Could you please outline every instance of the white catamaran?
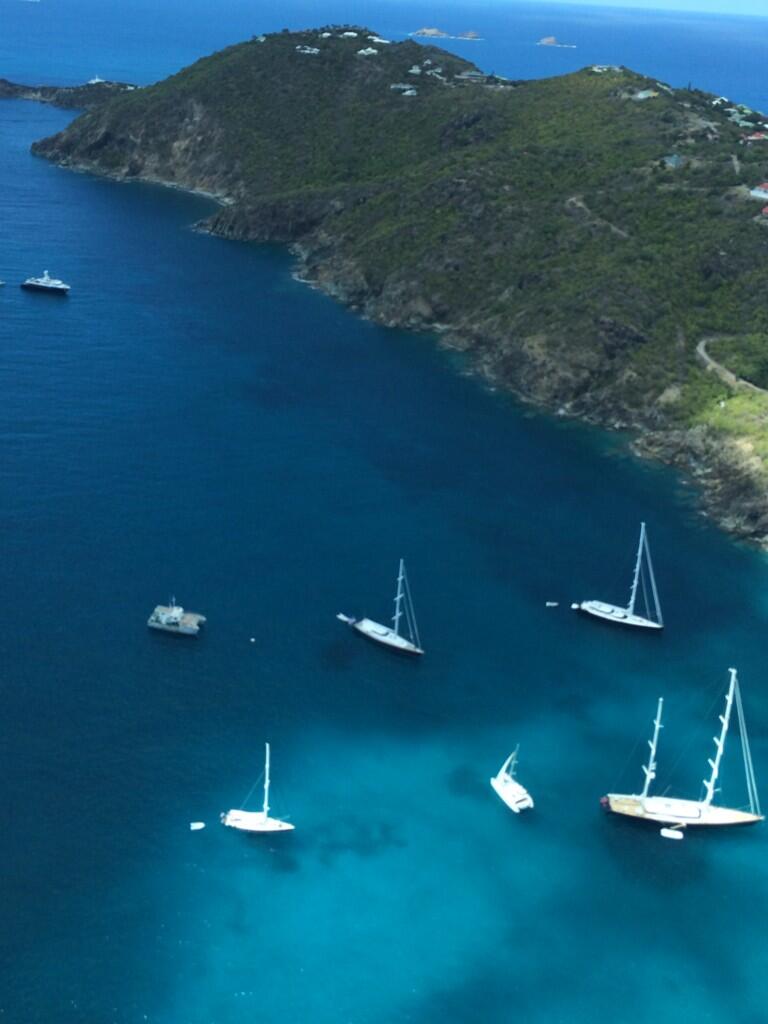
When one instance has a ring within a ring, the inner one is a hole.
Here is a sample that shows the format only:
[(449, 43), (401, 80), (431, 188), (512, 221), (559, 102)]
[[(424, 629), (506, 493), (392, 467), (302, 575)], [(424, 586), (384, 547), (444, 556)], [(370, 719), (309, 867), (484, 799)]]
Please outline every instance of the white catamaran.
[[(356, 619), (340, 613), (336, 617), (352, 627), (370, 640), (404, 653), (416, 655), (423, 654), (404, 562), (401, 557), (399, 564), (395, 602), (395, 612), (392, 620), (393, 624), (391, 628), (368, 618)], [(401, 633), (401, 622), (404, 618), (407, 637)]]
[(533, 808), (534, 804), (533, 800), (529, 793), (515, 777), (515, 771), (519, 748), (519, 744), (505, 761), (496, 775), (490, 779), (490, 784), (499, 797), (513, 812), (518, 813), (522, 810), (529, 808)]
[[(631, 588), (629, 604), (626, 608), (595, 600), (589, 600), (572, 604), (572, 608), (603, 620), (629, 626), (659, 630), (663, 629), (663, 621), (653, 568), (645, 523), (641, 523), (640, 535), (635, 567)], [(644, 615), (637, 613), (638, 599), (642, 600)]]
[[(764, 820), (760, 809), (741, 696), (735, 669), (730, 669), (730, 681), (726, 697), (724, 713), (719, 716), (721, 727), (719, 736), (714, 737), (715, 755), (708, 760), (710, 770), (709, 777), (703, 780), (704, 794), (702, 799), (696, 800), (649, 795), (650, 787), (656, 776), (656, 754), (661, 724), (663, 698), (659, 698), (652, 737), (649, 743), (650, 752), (647, 765), (643, 766), (645, 781), (640, 795), (629, 795), (610, 793), (601, 799), (602, 806), (614, 813), (647, 820), (663, 825), (660, 833), (667, 838), (682, 839), (682, 829), (691, 826), (729, 826), (755, 823)], [(748, 798), (748, 809), (733, 809), (713, 803), (717, 790), (716, 785), (734, 703), (737, 712)]]
[(224, 825), (243, 831), (261, 833), (286, 831), (293, 830), (295, 826), (288, 822), (278, 819), (269, 817), (270, 757), (270, 743), (265, 743), (264, 795), (263, 809), (259, 811), (247, 811), (240, 809), (233, 809), (221, 814), (221, 820)]

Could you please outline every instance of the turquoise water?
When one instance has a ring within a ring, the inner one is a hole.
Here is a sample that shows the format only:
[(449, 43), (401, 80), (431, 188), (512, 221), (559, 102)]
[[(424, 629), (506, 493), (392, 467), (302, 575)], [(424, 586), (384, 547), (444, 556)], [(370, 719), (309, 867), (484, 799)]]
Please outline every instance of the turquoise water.
[[(189, 230), (211, 204), (171, 190), (108, 182), (62, 171), (28, 155), (30, 141), (64, 126), (69, 114), (28, 103), (0, 103), (0, 377), (2, 585), (0, 760), (4, 791), (0, 877), (0, 1011), (5, 1022), (161, 1022), (165, 1024), (467, 1022), (472, 1024), (703, 1021), (754, 1024), (765, 1017), (765, 828), (664, 842), (655, 831), (603, 816), (598, 797), (613, 787), (637, 788), (656, 698), (665, 695), (666, 724), (659, 750), (659, 789), (698, 794), (729, 664), (740, 668), (758, 781), (768, 778), (765, 559), (731, 542), (699, 517), (689, 489), (672, 472), (630, 458), (622, 439), (531, 413), (485, 388), (428, 338), (375, 328), (294, 280), (284, 251), (225, 242)], [(661, 637), (635, 636), (579, 619), (567, 608), (572, 598), (626, 595), (640, 518), (648, 522), (668, 629)], [(336, 611), (388, 615), (399, 556), (406, 556), (427, 656), (416, 665), (368, 645), (335, 620)], [(260, 774), (265, 738), (273, 743), (273, 813), (290, 817), (297, 831), (263, 842), (220, 828), (218, 812), (239, 804)], [(147, 632), (145, 616), (171, 593), (210, 618), (205, 635), (190, 641)], [(494, 797), (487, 780), (517, 741), (521, 744), (520, 777), (536, 797), (536, 810), (516, 819)], [(17, 282), (47, 267), (74, 285), (67, 302), (19, 291)], [(726, 753), (722, 799), (742, 802), (741, 761), (735, 744)]]

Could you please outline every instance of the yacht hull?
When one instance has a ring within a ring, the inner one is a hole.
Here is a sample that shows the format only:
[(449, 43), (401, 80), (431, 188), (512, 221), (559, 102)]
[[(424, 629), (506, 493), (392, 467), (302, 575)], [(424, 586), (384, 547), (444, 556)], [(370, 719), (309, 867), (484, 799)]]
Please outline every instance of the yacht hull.
[(232, 809), (221, 815), (222, 824), (240, 831), (252, 833), (274, 833), (294, 830), (295, 826), (290, 823), (277, 819), (272, 818), (262, 812), (252, 812), (236, 809)]
[(601, 801), (606, 810), (627, 817), (649, 821), (656, 824), (692, 827), (719, 827), (754, 824), (764, 820), (763, 816), (746, 811), (728, 808), (693, 800), (669, 798), (660, 796), (642, 798), (634, 795), (618, 794), (607, 794)]
[(663, 630), (663, 625), (659, 623), (634, 614), (630, 614), (627, 609), (602, 602), (590, 600), (572, 605), (573, 609), (579, 612), (610, 623), (630, 627), (659, 631)]
[(490, 785), (499, 797), (509, 809), (518, 814), (523, 810), (535, 807), (533, 799), (525, 788), (511, 776), (505, 772), (490, 778)]
[(69, 287), (51, 286), (27, 282), (23, 282), (20, 286), (22, 289), (27, 290), (62, 296), (67, 296), (69, 292)]
[(194, 612), (184, 611), (176, 618), (169, 619), (169, 614), (175, 610), (169, 606), (156, 606), (147, 623), (148, 627), (173, 634), (195, 636), (199, 634), (201, 625), (207, 621), (205, 616)]
[(369, 619), (365, 618), (360, 620), (354, 620), (349, 623), (354, 630), (369, 640), (398, 653), (414, 656), (422, 655), (424, 651), (410, 641), (396, 633), (388, 627)]

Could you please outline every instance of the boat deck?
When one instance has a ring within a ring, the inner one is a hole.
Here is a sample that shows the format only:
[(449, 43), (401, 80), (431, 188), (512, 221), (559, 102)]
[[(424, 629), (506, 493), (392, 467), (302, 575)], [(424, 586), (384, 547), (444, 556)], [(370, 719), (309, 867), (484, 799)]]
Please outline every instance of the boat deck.
[(632, 613), (627, 609), (596, 600), (588, 600), (572, 605), (573, 609), (600, 619), (618, 624), (655, 630), (663, 629), (663, 624)]
[(367, 638), (375, 642), (391, 648), (402, 653), (418, 655), (423, 654), (423, 650), (411, 641), (397, 633), (393, 629), (367, 618), (355, 620), (351, 623), (353, 628)]
[(147, 625), (152, 628), (172, 633), (182, 633), (188, 635), (195, 635), (199, 632), (200, 626), (207, 621), (205, 615), (189, 611), (184, 611), (177, 624), (162, 621), (173, 609), (169, 606), (158, 605), (148, 620)]
[(761, 815), (740, 809), (728, 808), (695, 800), (657, 796), (649, 796), (644, 799), (635, 795), (621, 794), (607, 794), (608, 808), (614, 813), (631, 817), (640, 818), (662, 824), (682, 825), (719, 826), (755, 823), (764, 819)]

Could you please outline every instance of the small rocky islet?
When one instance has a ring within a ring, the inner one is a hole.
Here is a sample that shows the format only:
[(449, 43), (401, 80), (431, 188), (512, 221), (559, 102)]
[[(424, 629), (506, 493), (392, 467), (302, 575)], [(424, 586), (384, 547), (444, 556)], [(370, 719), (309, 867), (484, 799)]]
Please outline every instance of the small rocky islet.
[[(203, 226), (224, 237), (291, 244), (305, 278), (380, 324), (437, 332), (444, 343), (461, 350), (488, 380), (554, 412), (633, 432), (637, 450), (680, 466), (698, 479), (706, 510), (735, 535), (768, 545), (768, 393), (731, 385), (699, 357), (702, 338), (725, 339), (722, 350), (742, 364), (742, 347), (760, 361), (768, 339), (763, 284), (768, 257), (768, 184), (763, 198), (759, 187), (768, 177), (768, 148), (763, 114), (691, 87), (678, 89), (623, 67), (597, 66), (543, 80), (521, 81), (484, 73), (467, 59), (409, 40), (394, 43), (361, 26), (328, 26), (317, 29), (260, 36), (207, 57), (156, 85), (138, 89), (104, 83), (96, 95), (61, 100), (90, 108), (61, 133), (34, 144), (33, 152), (66, 166), (126, 179), (149, 180), (212, 193), (223, 203)], [(0, 82), (0, 97), (27, 88)]]

